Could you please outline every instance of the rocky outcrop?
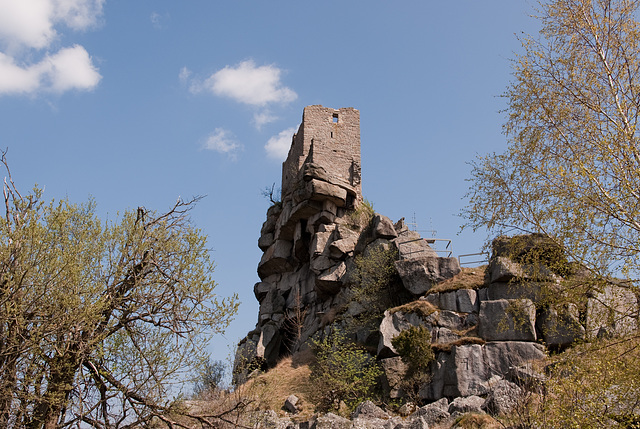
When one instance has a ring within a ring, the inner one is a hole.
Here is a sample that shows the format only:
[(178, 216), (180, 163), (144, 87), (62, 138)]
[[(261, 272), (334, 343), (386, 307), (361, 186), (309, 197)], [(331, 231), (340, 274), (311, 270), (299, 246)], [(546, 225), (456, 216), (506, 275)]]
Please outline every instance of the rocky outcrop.
[[(422, 404), (433, 402), (416, 410), (406, 419), (398, 422), (372, 404), (363, 404), (349, 420), (329, 414), (308, 422), (308, 427), (388, 427), (393, 428), (428, 427), (463, 412), (508, 413), (524, 387), (539, 386), (545, 378), (536, 371), (533, 364), (545, 358), (548, 347), (559, 351), (577, 341), (628, 334), (638, 329), (638, 299), (632, 291), (612, 284), (587, 290), (581, 300), (558, 300), (568, 278), (579, 286), (581, 281), (553, 240), (537, 234), (493, 240), (490, 262), (476, 283), (463, 283), (458, 259), (442, 257), (416, 232), (409, 229), (402, 219), (395, 223), (367, 206), (361, 194), (359, 112), (352, 108), (335, 110), (317, 106), (308, 106), (283, 167), (281, 202), (269, 208), (257, 243), (263, 254), (256, 270), (260, 279), (253, 289), (260, 306), (256, 326), (238, 346), (234, 371), (234, 382), (241, 382), (254, 371), (270, 368), (283, 356), (308, 348), (311, 339), (338, 328), (376, 355), (385, 373), (382, 382), (386, 395), (394, 399), (406, 397), (408, 362), (403, 362), (393, 344), (395, 338), (416, 325), (427, 330), (434, 356), (427, 376), (411, 395)], [(367, 281), (361, 264), (384, 251), (395, 256), (389, 266), (374, 268), (391, 273), (380, 291), (395, 305), (371, 310), (376, 297), (368, 296), (366, 302), (355, 299), (357, 288)], [(292, 397), (286, 407), (292, 414), (297, 409)]]
[[(301, 126), (294, 136), (287, 160), (283, 164), (283, 176), (281, 202), (269, 208), (258, 241), (259, 248), (264, 252), (257, 269), (261, 281), (254, 286), (254, 293), (260, 304), (257, 325), (238, 346), (234, 371), (236, 382), (241, 381), (253, 370), (271, 367), (285, 354), (290, 354), (308, 346), (309, 339), (329, 326), (338, 326), (345, 317), (358, 317), (368, 309), (350, 302), (350, 288), (354, 285), (358, 254), (366, 256), (381, 249), (391, 249), (397, 255), (398, 281), (390, 286), (394, 297), (417, 298), (441, 280), (453, 277), (460, 269), (456, 258), (441, 258), (415, 231), (411, 231), (402, 220), (395, 223), (383, 215), (374, 213), (363, 201), (361, 192), (360, 163), (359, 112), (351, 108), (335, 110), (319, 106), (305, 107)], [(369, 331), (355, 332), (357, 340), (377, 342), (377, 336), (372, 337)]]

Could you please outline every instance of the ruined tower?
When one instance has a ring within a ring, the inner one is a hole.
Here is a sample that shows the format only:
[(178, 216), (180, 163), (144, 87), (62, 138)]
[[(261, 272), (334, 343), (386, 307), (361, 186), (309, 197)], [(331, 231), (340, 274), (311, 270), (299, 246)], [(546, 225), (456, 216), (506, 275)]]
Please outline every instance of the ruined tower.
[[(282, 201), (292, 198), (299, 187), (301, 180), (311, 181), (311, 188), (319, 184), (313, 184), (313, 180), (320, 180), (341, 189), (318, 189), (319, 196), (330, 191), (332, 199), (340, 206), (352, 206), (356, 200), (362, 200), (360, 156), (360, 130), (359, 111), (353, 108), (332, 109), (317, 105), (304, 108), (302, 123), (294, 136), (287, 158), (283, 163), (282, 178)], [(314, 189), (309, 189), (310, 194), (314, 193)], [(324, 198), (316, 196), (317, 201)]]
[[(388, 218), (363, 209), (357, 210), (362, 205), (359, 111), (353, 108), (336, 109), (316, 105), (305, 107), (301, 125), (293, 137), (288, 156), (283, 164), (281, 201), (268, 208), (267, 218), (262, 227), (258, 245), (264, 252), (257, 269), (261, 281), (254, 286), (254, 292), (260, 306), (257, 325), (238, 346), (236, 374), (246, 374), (256, 365), (267, 367), (273, 366), (279, 357), (296, 351), (305, 346), (308, 340), (332, 322), (326, 316), (345, 308), (355, 269), (355, 256), (367, 251), (368, 246), (398, 247), (400, 254), (404, 252), (435, 254), (427, 244), (416, 240), (417, 234), (411, 231), (400, 221), (395, 227)], [(399, 233), (404, 236), (399, 244), (392, 243), (399, 240)], [(367, 212), (369, 216), (358, 217), (360, 212)]]

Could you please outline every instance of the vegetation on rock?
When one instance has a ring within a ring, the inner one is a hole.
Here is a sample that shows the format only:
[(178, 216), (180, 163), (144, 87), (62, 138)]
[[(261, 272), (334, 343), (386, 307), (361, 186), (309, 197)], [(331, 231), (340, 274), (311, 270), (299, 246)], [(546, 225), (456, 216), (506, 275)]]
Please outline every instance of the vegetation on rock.
[(320, 409), (324, 411), (340, 409), (340, 402), (344, 402), (350, 411), (363, 401), (374, 398), (374, 391), (378, 377), (383, 373), (374, 357), (354, 343), (348, 340), (344, 334), (339, 331), (334, 331), (323, 339), (314, 341), (316, 360), (311, 366), (311, 380), (315, 387), (314, 398)]

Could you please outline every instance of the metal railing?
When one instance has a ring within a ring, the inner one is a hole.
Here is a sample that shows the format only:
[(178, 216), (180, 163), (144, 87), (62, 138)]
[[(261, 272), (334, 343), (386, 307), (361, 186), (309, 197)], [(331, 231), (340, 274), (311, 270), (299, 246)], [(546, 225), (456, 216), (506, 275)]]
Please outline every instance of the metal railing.
[[(473, 264), (488, 263), (489, 256), (489, 252), (479, 252), (477, 253), (473, 253), (460, 255), (458, 256), (459, 264), (460, 266), (465, 265)], [(464, 261), (463, 263), (462, 258), (464, 258), (474, 256), (480, 256), (484, 254), (484, 258), (482, 259), (471, 261)]]
[[(419, 238), (415, 239), (402, 242), (398, 242), (398, 245), (408, 244), (413, 242), (424, 241), (429, 244), (429, 248), (437, 253), (446, 253), (447, 257), (451, 257), (452, 253), (452, 249), (450, 249), (452, 240), (448, 239), (430, 238)], [(418, 249), (405, 252), (401, 252), (402, 256), (405, 257), (410, 256), (417, 253), (421, 253), (426, 251), (426, 249)], [(438, 249), (434, 246), (430, 245), (435, 245), (438, 241), (447, 243), (444, 249)]]

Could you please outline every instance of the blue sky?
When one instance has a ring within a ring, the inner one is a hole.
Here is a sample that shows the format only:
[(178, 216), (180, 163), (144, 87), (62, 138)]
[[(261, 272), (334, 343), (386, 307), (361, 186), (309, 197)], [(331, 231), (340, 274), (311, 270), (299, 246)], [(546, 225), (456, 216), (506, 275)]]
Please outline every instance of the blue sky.
[(261, 253), (256, 244), (268, 204), (260, 191), (280, 179), (282, 161), (305, 105), (320, 104), (333, 108), (354, 107), (360, 110), (363, 192), (377, 211), (395, 220), (416, 218), (420, 229), (436, 229), (438, 238), (452, 238), (454, 255), (479, 251), (486, 237), (484, 233), (459, 232), (469, 169), (467, 163), (477, 154), (502, 150), (507, 146), (501, 131), (505, 101), (499, 97), (510, 78), (510, 60), (519, 49), (516, 34), (537, 32), (537, 22), (529, 17), (533, 5), (525, 0), (386, 1), (308, 1), (29, 0), (0, 0), (0, 147), (7, 148), (15, 182), (24, 190), (36, 183), (45, 188), (45, 199), (68, 198), (79, 203), (95, 197), (100, 216), (114, 218), (120, 210), (142, 206), (160, 211), (169, 208), (178, 196), (208, 195), (192, 213), (193, 222), (209, 236), (220, 295), (240, 294), (242, 309), (225, 337), (216, 337), (211, 348), (214, 359), (226, 358), (231, 345), (252, 329), (257, 319), (257, 305), (252, 290)]

